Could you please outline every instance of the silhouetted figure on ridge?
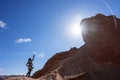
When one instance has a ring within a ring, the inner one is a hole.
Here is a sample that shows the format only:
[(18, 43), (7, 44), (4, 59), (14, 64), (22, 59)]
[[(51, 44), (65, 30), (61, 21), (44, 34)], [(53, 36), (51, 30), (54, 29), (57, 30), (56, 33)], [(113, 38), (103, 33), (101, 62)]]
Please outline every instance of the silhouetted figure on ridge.
[(33, 59), (29, 58), (26, 64), (27, 68), (28, 66), (28, 71), (26, 75), (26, 77), (30, 77), (31, 72), (33, 69), (34, 68), (33, 65), (32, 61), (33, 61), (35, 56), (34, 54), (32, 58)]

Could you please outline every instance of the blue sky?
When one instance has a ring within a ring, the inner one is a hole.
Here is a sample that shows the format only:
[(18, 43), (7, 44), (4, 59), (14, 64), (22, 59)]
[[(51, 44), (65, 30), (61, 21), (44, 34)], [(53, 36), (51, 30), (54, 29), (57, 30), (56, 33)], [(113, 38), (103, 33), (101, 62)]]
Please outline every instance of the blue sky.
[(33, 54), (37, 54), (36, 55), (34, 62), (34, 68), (33, 73), (37, 70), (41, 69), (44, 65), (46, 61), (56, 53), (69, 50), (72, 47), (79, 47), (84, 44), (84, 43), (80, 34), (79, 31), (73, 30), (72, 30), (75, 25), (79, 25), (82, 18), (93, 16), (98, 13), (102, 13), (106, 15), (110, 15), (113, 14), (117, 16), (118, 17), (120, 17), (120, 13), (119, 6), (120, 1), (118, 0), (0, 0), (0, 75), (22, 74), (26, 74), (27, 70), (27, 68), (25, 65), (29, 57), (32, 57)]

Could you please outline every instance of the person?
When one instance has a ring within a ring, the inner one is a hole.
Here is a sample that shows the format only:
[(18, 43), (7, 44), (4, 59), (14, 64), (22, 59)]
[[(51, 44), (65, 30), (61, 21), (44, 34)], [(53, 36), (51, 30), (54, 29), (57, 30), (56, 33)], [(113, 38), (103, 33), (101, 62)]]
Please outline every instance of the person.
[(34, 67), (33, 68), (33, 63), (32, 63), (34, 59), (35, 55), (34, 54), (32, 58), (33, 59), (29, 58), (26, 64), (27, 68), (28, 66), (28, 71), (26, 75), (26, 77), (30, 77), (31, 71), (32, 71)]

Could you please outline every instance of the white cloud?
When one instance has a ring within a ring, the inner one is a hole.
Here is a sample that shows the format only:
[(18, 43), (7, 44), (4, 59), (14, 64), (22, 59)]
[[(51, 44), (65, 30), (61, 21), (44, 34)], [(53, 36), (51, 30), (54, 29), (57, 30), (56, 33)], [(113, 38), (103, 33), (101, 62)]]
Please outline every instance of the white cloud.
[(36, 57), (40, 58), (44, 58), (45, 54), (43, 53), (38, 53), (34, 51), (35, 52), (33, 52), (35, 56), (36, 54)]
[(18, 38), (20, 39), (16, 40), (16, 43), (25, 43), (33, 41), (29, 38)]
[(6, 27), (7, 25), (8, 24), (2, 21), (0, 21), (0, 28), (8, 28)]
[(43, 53), (42, 53), (38, 55), (38, 58), (44, 58), (45, 54)]

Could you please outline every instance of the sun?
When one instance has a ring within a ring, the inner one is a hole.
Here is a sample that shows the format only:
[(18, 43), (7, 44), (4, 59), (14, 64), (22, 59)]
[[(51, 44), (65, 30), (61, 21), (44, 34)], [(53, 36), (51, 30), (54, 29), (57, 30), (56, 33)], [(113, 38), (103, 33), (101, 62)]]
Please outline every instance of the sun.
[(81, 28), (79, 23), (74, 23), (70, 28), (71, 36), (78, 37), (81, 35)]
[(81, 21), (84, 17), (84, 16), (77, 14), (68, 19), (66, 23), (68, 25), (64, 26), (67, 27), (65, 29), (66, 35), (69, 39), (74, 40), (80, 40), (82, 37), (82, 31), (83, 25), (80, 25)]
[(81, 20), (81, 17), (77, 16), (78, 17), (74, 17), (76, 18), (72, 20), (69, 24), (68, 28), (69, 36), (72, 38), (77, 38), (81, 37), (81, 28), (80, 24)]

